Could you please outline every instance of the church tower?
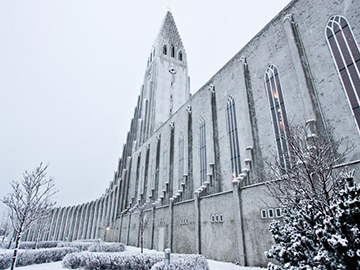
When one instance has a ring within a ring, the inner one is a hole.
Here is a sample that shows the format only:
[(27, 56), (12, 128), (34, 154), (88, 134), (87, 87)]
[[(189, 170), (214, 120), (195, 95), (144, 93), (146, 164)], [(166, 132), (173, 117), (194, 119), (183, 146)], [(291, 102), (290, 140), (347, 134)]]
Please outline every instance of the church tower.
[(141, 91), (139, 109), (140, 113), (139, 126), (139, 135), (138, 140), (141, 145), (154, 132), (175, 112), (189, 99), (190, 92), (186, 53), (172, 14), (168, 11), (163, 21), (157, 37), (151, 49), (144, 78), (144, 83)]

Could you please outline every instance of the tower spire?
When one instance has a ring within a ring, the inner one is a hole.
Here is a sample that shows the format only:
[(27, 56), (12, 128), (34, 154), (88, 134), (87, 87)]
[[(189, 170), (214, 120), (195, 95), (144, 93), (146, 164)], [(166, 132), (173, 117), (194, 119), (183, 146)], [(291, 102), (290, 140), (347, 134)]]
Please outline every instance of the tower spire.
[(178, 46), (183, 48), (183, 44), (179, 33), (174, 19), (172, 13), (168, 10), (160, 28), (160, 30), (156, 39), (155, 44), (158, 43), (158, 45), (161, 41), (163, 43), (165, 42), (169, 44), (177, 44)]
[(188, 100), (190, 91), (186, 55), (184, 47), (179, 33), (172, 14), (168, 10), (162, 23), (159, 32), (151, 49), (145, 74), (140, 97), (139, 129), (140, 131), (137, 140), (140, 146), (144, 142), (176, 111)]

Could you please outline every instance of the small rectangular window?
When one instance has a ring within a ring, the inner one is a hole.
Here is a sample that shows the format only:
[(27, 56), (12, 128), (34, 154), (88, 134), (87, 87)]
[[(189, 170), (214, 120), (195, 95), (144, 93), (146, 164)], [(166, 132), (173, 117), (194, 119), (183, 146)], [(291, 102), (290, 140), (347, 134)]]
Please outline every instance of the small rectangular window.
[(264, 209), (262, 209), (261, 212), (261, 218), (263, 219), (267, 218), (267, 211)]
[(274, 210), (272, 209), (268, 209), (268, 217), (270, 218), (274, 218)]
[(276, 215), (276, 217), (282, 217), (282, 209), (281, 208), (277, 208), (275, 209)]

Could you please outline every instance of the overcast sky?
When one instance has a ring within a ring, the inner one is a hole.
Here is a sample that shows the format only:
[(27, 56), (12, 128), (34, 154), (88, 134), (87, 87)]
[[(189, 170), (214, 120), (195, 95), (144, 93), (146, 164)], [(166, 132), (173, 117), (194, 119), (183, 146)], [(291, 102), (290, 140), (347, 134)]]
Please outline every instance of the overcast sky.
[(59, 192), (56, 197), (58, 205), (71, 205), (93, 200), (101, 196), (112, 179), (120, 156), (143, 79), (146, 63), (152, 45), (168, 8), (172, 11), (186, 50), (191, 81), (191, 92), (194, 93), (279, 12), (290, 0), (211, 0), (207, 1), (183, 0), (154, 0), (150, 1), (92, 0), (20, 1), (0, 0), (0, 198), (10, 191), (9, 181), (21, 179), (24, 170), (33, 170), (40, 162), (49, 163), (49, 174), (55, 177)]

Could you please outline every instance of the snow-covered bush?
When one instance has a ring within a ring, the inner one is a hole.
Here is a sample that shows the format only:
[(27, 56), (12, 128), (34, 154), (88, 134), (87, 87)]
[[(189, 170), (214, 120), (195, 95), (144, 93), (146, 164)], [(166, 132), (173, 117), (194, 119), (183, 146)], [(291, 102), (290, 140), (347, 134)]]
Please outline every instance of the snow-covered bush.
[(57, 247), (58, 243), (60, 242), (58, 241), (42, 241), (38, 242), (37, 248), (53, 248)]
[(172, 255), (171, 256), (171, 262), (169, 267), (167, 269), (165, 265), (164, 266), (164, 261), (161, 261), (155, 264), (151, 269), (152, 270), (165, 270), (169, 269), (174, 270), (209, 270), (208, 262), (207, 261), (205, 257), (201, 255), (192, 255), (178, 254), (174, 254)]
[(88, 251), (91, 252), (123, 252), (125, 249), (125, 245), (122, 243), (101, 243), (99, 244), (94, 244), (88, 248)]
[[(18, 254), (16, 266), (24, 266), (28, 265), (46, 263), (50, 262), (54, 262), (62, 260), (66, 256), (64, 255), (75, 252), (79, 250), (76, 248), (65, 247), (67, 248), (52, 248), (46, 249), (30, 250), (32, 249), (26, 250), (19, 250), (19, 254)], [(5, 253), (0, 253), (0, 269), (5, 269), (10, 267), (12, 259), (12, 253), (8, 252), (3, 252)]]
[(149, 270), (156, 263), (163, 260), (163, 254), (146, 254), (118, 253), (98, 253), (85, 251), (80, 253), (66, 255), (63, 260), (63, 267), (73, 269), (79, 268), (81, 267), (87, 270), (96, 270), (100, 269), (115, 270), (125, 270), (132, 269), (145, 270)]
[(0, 269), (5, 269), (9, 268), (11, 264), (11, 260), (13, 255), (11, 252), (1, 252), (0, 255)]
[(88, 248), (94, 245), (94, 242), (82, 242), (78, 241), (80, 242), (62, 242), (58, 243), (57, 247), (73, 247), (77, 248), (81, 251), (85, 251), (89, 249)]
[(289, 208), (285, 209), (283, 222), (276, 221), (270, 224), (270, 230), (273, 235), (275, 243), (267, 253), (267, 257), (275, 259), (280, 262), (280, 266), (269, 262), (268, 269), (275, 270), (289, 269), (293, 270), (298, 269), (360, 269), (360, 187), (354, 184), (352, 177), (353, 172), (346, 182), (342, 181), (340, 190), (335, 192), (334, 199), (330, 201), (330, 205), (322, 211), (315, 207), (312, 200), (301, 200), (297, 207)]
[[(39, 241), (37, 244), (37, 248), (53, 248), (58, 246), (59, 241)], [(32, 242), (28, 241), (26, 242), (20, 242), (19, 247), (19, 249), (35, 249), (36, 242)], [(12, 248), (14, 248), (15, 244), (13, 243), (11, 247)]]

